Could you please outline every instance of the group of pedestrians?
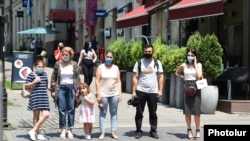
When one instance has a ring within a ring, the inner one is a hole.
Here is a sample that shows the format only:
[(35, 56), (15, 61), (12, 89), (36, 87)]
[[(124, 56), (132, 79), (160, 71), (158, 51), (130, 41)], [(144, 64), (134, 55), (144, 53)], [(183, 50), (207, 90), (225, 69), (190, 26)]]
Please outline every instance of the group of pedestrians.
[[(35, 73), (30, 73), (26, 81), (25, 88), (32, 88), (32, 93), (29, 101), (28, 110), (33, 110), (33, 117), (34, 127), (28, 133), (30, 136), (31, 140), (45, 140), (44, 136), (40, 134), (39, 129), (49, 116), (49, 106), (47, 89), (51, 91), (51, 95), (58, 107), (59, 115), (59, 128), (61, 129), (60, 138), (65, 139), (66, 137), (70, 139), (74, 139), (73, 127), (74, 129), (75, 109), (77, 106), (80, 110), (79, 122), (83, 124), (85, 139), (91, 139), (91, 136), (95, 119), (94, 105), (98, 102), (99, 110), (99, 128), (100, 132), (99, 139), (102, 140), (105, 138), (106, 129), (105, 124), (106, 120), (106, 116), (109, 110), (111, 125), (111, 137), (118, 140), (119, 136), (116, 134), (117, 128), (117, 121), (118, 117), (117, 112), (119, 103), (122, 99), (121, 83), (119, 67), (114, 64), (115, 54), (111, 51), (107, 51), (105, 55), (105, 59), (104, 63), (98, 66), (96, 71), (95, 78), (96, 95), (92, 94), (89, 87), (93, 78), (93, 65), (97, 59), (96, 52), (91, 47), (91, 43), (86, 43), (81, 52), (78, 62), (73, 61), (74, 52), (72, 48), (64, 45), (60, 41), (58, 48), (54, 53), (56, 61), (50, 80), (50, 86), (49, 88), (47, 74), (44, 70), (45, 65), (42, 59), (36, 60), (34, 65), (35, 69)], [(143, 114), (147, 103), (149, 113), (150, 136), (155, 139), (159, 138), (157, 131), (158, 122), (157, 111), (157, 105), (158, 99), (162, 96), (164, 81), (163, 68), (161, 62), (153, 57), (154, 49), (152, 45), (146, 45), (143, 49), (143, 58), (136, 62), (133, 69), (134, 74), (132, 81), (132, 92), (131, 97), (137, 100), (138, 104), (135, 113), (135, 138), (140, 139), (143, 134), (142, 128)], [(187, 127), (187, 137), (191, 140), (200, 138), (200, 132), (199, 128), (200, 124), (200, 90), (196, 90), (196, 95), (192, 97), (185, 94), (184, 101), (184, 107), (183, 112), (185, 116)], [(187, 61), (179, 66), (176, 71), (176, 75), (183, 78), (185, 82), (185, 88), (191, 85), (195, 86), (195, 81), (202, 77), (202, 65), (197, 60), (197, 55), (195, 49), (189, 49), (186, 55)], [(194, 119), (196, 127), (196, 133), (194, 137), (191, 127), (191, 115), (194, 115)], [(84, 73), (84, 82), (80, 78), (80, 73)]]

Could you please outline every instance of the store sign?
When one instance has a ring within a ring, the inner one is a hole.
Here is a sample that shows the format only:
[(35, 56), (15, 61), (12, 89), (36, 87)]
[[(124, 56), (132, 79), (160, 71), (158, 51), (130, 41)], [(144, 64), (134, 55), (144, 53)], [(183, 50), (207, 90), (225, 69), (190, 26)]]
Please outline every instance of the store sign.
[(95, 15), (95, 17), (98, 17), (103, 18), (107, 16), (106, 11), (107, 10), (96, 10)]
[(95, 16), (95, 12), (97, 9), (97, 0), (87, 0), (86, 3), (86, 25), (89, 26), (95, 26), (96, 24)]
[(24, 14), (23, 13), (25, 12), (21, 11), (17, 11), (17, 17), (23, 17)]

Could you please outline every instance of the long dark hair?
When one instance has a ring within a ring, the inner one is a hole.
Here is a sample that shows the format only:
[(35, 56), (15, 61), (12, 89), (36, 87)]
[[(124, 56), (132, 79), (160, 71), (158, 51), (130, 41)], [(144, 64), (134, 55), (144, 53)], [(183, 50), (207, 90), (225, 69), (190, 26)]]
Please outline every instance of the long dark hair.
[[(188, 64), (189, 63), (187, 59), (188, 53), (190, 52), (196, 56), (196, 60), (197, 58), (197, 53), (195, 49), (191, 48), (189, 49), (187, 49), (186, 56), (186, 63)], [(194, 61), (195, 60), (191, 61), (194, 62)]]
[(87, 53), (89, 49), (88, 49), (89, 47), (89, 43), (87, 42), (86, 41), (83, 49), (85, 50), (86, 54)]

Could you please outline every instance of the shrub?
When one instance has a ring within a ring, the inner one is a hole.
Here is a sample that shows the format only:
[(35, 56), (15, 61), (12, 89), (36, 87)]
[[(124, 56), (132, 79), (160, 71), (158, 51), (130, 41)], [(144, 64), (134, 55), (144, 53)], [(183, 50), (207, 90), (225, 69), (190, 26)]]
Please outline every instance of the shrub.
[(190, 37), (187, 42), (187, 48), (192, 48), (196, 49), (198, 57), (198, 62), (201, 62), (203, 67), (203, 76), (213, 80), (221, 74), (221, 68), (222, 60), (223, 50), (219, 42), (218, 43), (218, 39), (215, 34), (208, 34), (204, 37), (201, 37), (201, 36), (198, 31), (192, 35)]

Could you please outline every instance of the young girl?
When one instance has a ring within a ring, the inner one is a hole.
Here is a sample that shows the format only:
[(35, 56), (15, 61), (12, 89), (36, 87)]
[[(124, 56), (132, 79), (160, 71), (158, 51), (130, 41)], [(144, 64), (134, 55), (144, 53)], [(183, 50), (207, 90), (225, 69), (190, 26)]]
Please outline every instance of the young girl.
[(47, 74), (44, 70), (45, 66), (43, 59), (39, 58), (40, 59), (36, 59), (35, 64), (34, 62), (35, 72), (29, 73), (26, 80), (25, 87), (26, 88), (32, 88), (30, 99), (29, 98), (28, 110), (33, 111), (33, 122), (34, 126), (28, 133), (30, 137), (31, 140), (46, 140), (46, 138), (41, 134), (39, 134), (39, 130), (42, 125), (46, 120), (49, 116), (50, 107), (49, 106), (49, 100), (47, 92), (48, 84), (48, 79)]
[(78, 89), (76, 96), (76, 101), (77, 103), (81, 103), (79, 107), (80, 109), (79, 123), (83, 123), (83, 126), (85, 134), (85, 139), (91, 139), (91, 132), (93, 128), (93, 122), (95, 122), (95, 116), (94, 109), (95, 99), (94, 95), (90, 93), (90, 89), (87, 83), (82, 83)]

